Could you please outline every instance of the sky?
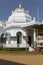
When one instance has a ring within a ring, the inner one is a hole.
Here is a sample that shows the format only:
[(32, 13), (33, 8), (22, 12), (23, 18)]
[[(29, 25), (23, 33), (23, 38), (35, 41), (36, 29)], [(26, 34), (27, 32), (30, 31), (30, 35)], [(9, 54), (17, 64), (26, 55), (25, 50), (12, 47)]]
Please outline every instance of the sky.
[[(8, 18), (11, 14), (12, 10), (16, 10), (14, 9), (18, 7), (21, 2), (22, 6), (23, 7), (28, 10), (29, 10), (29, 14), (33, 17), (31, 18), (36, 17), (36, 21), (37, 20), (39, 19), (40, 23), (43, 19), (43, 0), (0, 0), (0, 20), (7, 20)], [(37, 13), (38, 13), (38, 14), (37, 15)]]

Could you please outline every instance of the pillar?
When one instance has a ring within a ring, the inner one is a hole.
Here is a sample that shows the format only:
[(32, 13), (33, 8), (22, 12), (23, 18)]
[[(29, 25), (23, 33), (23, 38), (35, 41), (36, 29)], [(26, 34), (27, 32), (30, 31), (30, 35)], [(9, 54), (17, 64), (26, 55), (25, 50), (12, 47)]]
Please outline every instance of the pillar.
[(9, 44), (10, 44), (10, 37), (8, 35), (6, 43)]
[(38, 48), (37, 47), (36, 38), (36, 31), (34, 27), (33, 32), (33, 39), (34, 49)]

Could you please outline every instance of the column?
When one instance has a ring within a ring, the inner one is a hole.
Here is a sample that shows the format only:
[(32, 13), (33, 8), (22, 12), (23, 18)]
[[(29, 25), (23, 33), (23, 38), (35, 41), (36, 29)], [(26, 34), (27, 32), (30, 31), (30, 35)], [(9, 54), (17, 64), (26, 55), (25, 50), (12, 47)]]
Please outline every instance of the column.
[(33, 40), (34, 48), (36, 49), (37, 48), (36, 37), (36, 31), (34, 27), (33, 34)]
[(10, 44), (10, 36), (7, 36), (7, 40), (6, 43), (9, 44)]

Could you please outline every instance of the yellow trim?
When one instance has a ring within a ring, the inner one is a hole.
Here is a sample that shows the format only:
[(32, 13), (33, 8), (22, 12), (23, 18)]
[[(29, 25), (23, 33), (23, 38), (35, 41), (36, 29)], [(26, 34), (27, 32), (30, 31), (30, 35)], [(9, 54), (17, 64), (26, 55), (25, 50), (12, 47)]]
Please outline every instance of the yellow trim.
[(18, 10), (24, 10), (24, 8), (15, 8)]

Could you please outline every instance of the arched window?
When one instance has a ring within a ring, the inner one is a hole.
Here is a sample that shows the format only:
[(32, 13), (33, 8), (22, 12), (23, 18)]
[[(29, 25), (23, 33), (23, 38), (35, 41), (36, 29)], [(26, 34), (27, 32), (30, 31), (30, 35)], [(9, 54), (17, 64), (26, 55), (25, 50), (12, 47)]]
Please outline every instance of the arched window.
[[(6, 43), (7, 38), (10, 38), (10, 33), (2, 33), (1, 36), (1, 43)], [(10, 40), (9, 39), (9, 41), (10, 41)]]
[(8, 31), (6, 34), (5, 32), (5, 37), (10, 37), (11, 35)]
[(1, 43), (5, 42), (4, 41), (3, 36), (4, 38), (4, 33), (2, 33), (1, 36)]
[(17, 32), (17, 44), (21, 44), (22, 40), (22, 39), (21, 36), (22, 38), (22, 33), (21, 32)]
[(10, 43), (10, 39), (11, 35), (8, 31), (7, 33), (6, 31), (5, 36), (7, 38), (9, 45)]

